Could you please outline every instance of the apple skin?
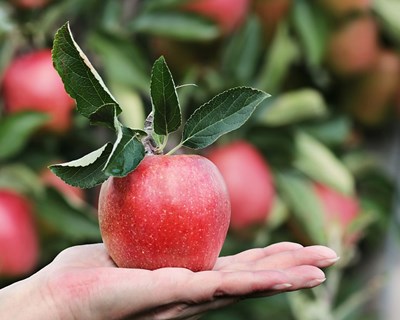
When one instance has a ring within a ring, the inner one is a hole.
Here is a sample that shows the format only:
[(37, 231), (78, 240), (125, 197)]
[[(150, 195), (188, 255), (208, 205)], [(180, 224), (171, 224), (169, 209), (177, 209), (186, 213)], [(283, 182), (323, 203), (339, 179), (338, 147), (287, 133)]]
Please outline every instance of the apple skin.
[(345, 92), (343, 105), (352, 115), (355, 119), (363, 125), (369, 127), (375, 127), (383, 124), (390, 114), (392, 104), (395, 100), (400, 84), (400, 58), (398, 54), (392, 51), (386, 49), (379, 52), (378, 57), (372, 68), (358, 79), (352, 81)]
[(361, 18), (354, 19), (341, 26), (335, 30), (328, 41), (326, 60), (328, 66), (333, 72), (339, 76), (349, 76), (362, 73), (366, 71), (372, 67), (376, 60), (379, 52), (378, 35), (378, 30), (376, 22), (372, 17), (359, 17)]
[(50, 0), (13, 0), (12, 2), (17, 6), (21, 8), (28, 9), (33, 9), (40, 8), (46, 5), (49, 1)]
[(214, 21), (218, 23), (223, 33), (228, 34), (234, 31), (238, 27), (239, 27), (244, 20), (247, 14), (250, 2), (250, 0), (234, 0), (236, 1), (228, 0), (192, 0), (185, 3), (182, 7), (183, 10), (195, 13), (201, 15)]
[(342, 194), (325, 185), (316, 182), (313, 186), (315, 192), (322, 205), (324, 211), (325, 225), (327, 229), (333, 224), (338, 224), (341, 228), (343, 232), (343, 240), (345, 244), (354, 244), (359, 237), (359, 235), (350, 233), (348, 229), (350, 225), (355, 219), (359, 217), (360, 212), (360, 208), (358, 200), (355, 197)]
[(33, 270), (37, 264), (39, 253), (38, 238), (32, 211), (30, 204), (24, 197), (13, 191), (6, 189), (0, 189), (0, 276), (4, 276), (15, 277), (27, 274)]
[(219, 147), (212, 148), (206, 155), (217, 167), (221, 173), (226, 183), (230, 197), (231, 205), (231, 221), (230, 225), (231, 229), (239, 231), (258, 224), (264, 224), (271, 210), (275, 196), (275, 189), (272, 175), (270, 171), (269, 167), (257, 149), (249, 143), (243, 140), (239, 140)]
[(39, 111), (49, 115), (50, 119), (45, 128), (54, 132), (64, 132), (68, 130), (71, 124), (71, 112), (75, 106), (74, 101), (66, 92), (61, 79), (53, 66), (50, 48), (33, 52), (17, 57), (8, 67), (5, 72), (3, 82), (3, 94), (5, 105), (7, 112), (12, 113), (27, 110)]
[(196, 271), (209, 270), (213, 268), (226, 236), (230, 218), (230, 207), (229, 198), (223, 178), (216, 167), (206, 158), (196, 155), (147, 155), (133, 172), (122, 178), (111, 177), (102, 185), (99, 197), (99, 223), (103, 241), (111, 257), (119, 267), (136, 268), (153, 270), (164, 267), (181, 267)]

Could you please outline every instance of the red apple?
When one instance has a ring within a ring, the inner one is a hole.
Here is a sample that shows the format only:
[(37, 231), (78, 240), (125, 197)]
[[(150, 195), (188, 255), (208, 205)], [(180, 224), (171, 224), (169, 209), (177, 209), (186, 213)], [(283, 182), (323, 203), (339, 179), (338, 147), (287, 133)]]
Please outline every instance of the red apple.
[(333, 32), (328, 42), (326, 57), (326, 60), (329, 68), (335, 73), (340, 76), (346, 76), (363, 73), (372, 67), (376, 60), (379, 51), (378, 38), (378, 32), (376, 23), (372, 17), (362, 17), (350, 21)]
[(229, 33), (235, 30), (244, 20), (246, 16), (248, 9), (250, 0), (237, 0), (233, 1), (229, 0), (190, 0), (182, 6), (184, 10), (198, 14), (208, 18), (218, 23), (221, 29), (225, 33)]
[(314, 189), (316, 194), (318, 198), (321, 202), (324, 213), (325, 222), (327, 229), (334, 224), (340, 226), (346, 239), (351, 239), (355, 240), (356, 235), (352, 234), (349, 234), (349, 227), (352, 222), (358, 217), (360, 213), (360, 209), (359, 204), (356, 198), (352, 196), (348, 196), (340, 193), (327, 186), (318, 183), (314, 183)]
[(347, 90), (347, 96), (344, 96), (345, 100), (344, 105), (357, 120), (364, 125), (369, 126), (376, 126), (381, 124), (388, 117), (390, 109), (396, 97), (400, 83), (400, 58), (395, 52), (387, 50), (382, 50), (379, 54), (377, 59), (371, 70), (367, 71), (361, 78), (352, 81)]
[(12, 0), (12, 2), (17, 6), (26, 9), (33, 9), (42, 7), (48, 3), (50, 1), (48, 0)]
[(334, 16), (339, 17), (343, 17), (352, 13), (358, 12), (359, 13), (364, 12), (368, 12), (371, 8), (371, 0), (347, 0), (343, 1), (333, 0), (319, 0), (322, 6), (330, 13)]
[(10, 190), (0, 189), (0, 276), (20, 276), (31, 272), (34, 268), (38, 260), (38, 242), (36, 230), (34, 222), (33, 213), (29, 202), (22, 196)]
[(155, 269), (163, 267), (183, 267), (195, 271), (208, 270), (213, 267), (219, 254), (226, 236), (230, 217), (230, 208), (229, 197), (222, 177), (217, 168), (206, 158), (195, 155), (147, 155), (134, 171), (122, 178), (111, 177), (102, 186), (99, 198), (99, 222), (103, 241), (115, 263), (120, 267)]
[(82, 203), (85, 197), (83, 189), (76, 187), (70, 185), (66, 183), (60, 178), (54, 174), (47, 168), (40, 172), (40, 177), (44, 184), (52, 187), (56, 189), (69, 200), (73, 203), (78, 204)]
[(286, 17), (289, 11), (292, 4), (292, 0), (254, 0), (254, 9), (260, 20), (263, 27), (263, 31), (267, 42), (271, 41), (278, 25), (280, 21)]
[(207, 156), (217, 167), (220, 171), (226, 183), (230, 197), (231, 205), (231, 228), (235, 230), (243, 229), (253, 225), (264, 223), (268, 217), (270, 211), (274, 201), (275, 191), (273, 180), (269, 167), (257, 149), (247, 142), (241, 140), (233, 143), (211, 149)]
[(64, 132), (70, 127), (71, 121), (71, 112), (74, 107), (74, 101), (66, 92), (63, 84), (52, 63), (51, 52), (50, 48), (26, 54), (17, 58), (10, 64), (5, 72), (3, 83), (3, 93), (6, 111), (12, 113), (24, 110), (32, 110), (42, 112), (47, 114), (51, 117), (45, 128), (55, 132)]

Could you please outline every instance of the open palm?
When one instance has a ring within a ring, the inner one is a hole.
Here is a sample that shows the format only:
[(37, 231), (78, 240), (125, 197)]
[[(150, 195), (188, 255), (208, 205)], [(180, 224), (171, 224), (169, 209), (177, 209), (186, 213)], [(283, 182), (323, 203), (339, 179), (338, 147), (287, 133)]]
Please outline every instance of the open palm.
[(152, 271), (146, 270), (117, 268), (109, 257), (103, 244), (97, 244), (72, 247), (65, 250), (50, 264), (35, 275), (40, 278), (44, 289), (51, 297), (60, 319), (198, 319), (204, 312), (231, 304), (245, 298), (272, 295), (287, 291), (316, 286), (325, 280), (325, 276), (321, 268), (332, 265), (337, 259), (335, 252), (328, 248), (321, 246), (303, 247), (297, 243), (282, 242), (265, 248), (253, 249), (232, 256), (220, 257), (212, 271), (194, 272), (181, 268), (164, 268)]

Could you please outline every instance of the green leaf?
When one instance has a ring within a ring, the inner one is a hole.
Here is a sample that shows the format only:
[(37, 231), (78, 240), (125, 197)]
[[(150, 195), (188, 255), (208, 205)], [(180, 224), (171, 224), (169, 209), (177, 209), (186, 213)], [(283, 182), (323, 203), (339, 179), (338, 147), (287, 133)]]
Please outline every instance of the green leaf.
[[(68, 22), (57, 31), (54, 39), (52, 55), (53, 55), (53, 62), (56, 69), (60, 75), (64, 84), (66, 91), (70, 94), (72, 98), (76, 99), (78, 111), (84, 116), (88, 118), (98, 118), (97, 113), (113, 115), (115, 109), (118, 115), (121, 111), (117, 102), (107, 88), (101, 78), (79, 46), (74, 40)], [(104, 118), (96, 123), (101, 123), (109, 127), (113, 128), (113, 116), (108, 119)]]
[(54, 189), (49, 188), (46, 193), (46, 197), (40, 197), (36, 199), (35, 204), (37, 209), (36, 212), (41, 221), (45, 222), (46, 225), (56, 231), (57, 233), (62, 235), (73, 241), (101, 241), (101, 237), (98, 224), (95, 218), (90, 218), (86, 213), (83, 208), (81, 209), (70, 205), (62, 195)]
[[(131, 37), (118, 34), (101, 31), (91, 32), (87, 40), (89, 46), (100, 58), (106, 77), (107, 83), (121, 85), (139, 90), (144, 94), (148, 95), (148, 90), (150, 67), (142, 52), (140, 50), (138, 45), (132, 41)], [(109, 86), (112, 90), (114, 97), (118, 98), (114, 91), (113, 85)], [(123, 106), (122, 101), (118, 100), (122, 108)]]
[(165, 36), (180, 40), (201, 41), (207, 41), (215, 39), (220, 35), (219, 27), (214, 23), (201, 17), (191, 14), (181, 12), (162, 11), (158, 12), (146, 12), (141, 14), (134, 19), (131, 26), (133, 31), (161, 36)]
[(172, 132), (177, 130), (181, 124), (181, 114), (179, 102), (173, 78), (171, 73), (165, 61), (164, 57), (160, 57), (154, 64), (152, 69), (150, 89), (152, 103), (154, 110), (154, 132), (160, 135), (167, 135)]
[(278, 126), (291, 124), (308, 119), (315, 119), (323, 117), (329, 113), (323, 97), (318, 91), (311, 89), (301, 89), (291, 92), (287, 92), (279, 96), (263, 108), (261, 108), (257, 114), (257, 122), (271, 126)]
[(291, 208), (295, 216), (296, 220), (309, 237), (316, 243), (321, 244), (326, 244), (326, 235), (324, 229), (324, 215), (322, 206), (314, 192), (310, 182), (298, 175), (287, 173), (278, 173), (276, 176), (276, 182), (283, 198)]
[(203, 105), (196, 110), (187, 121), (184, 127), (182, 145), (190, 148), (197, 149), (204, 148), (216, 141), (220, 136), (236, 129), (243, 125), (249, 118), (258, 105), (270, 95), (262, 91), (251, 88), (243, 87), (238, 87), (226, 91), (216, 96), (208, 102)]
[(238, 32), (234, 33), (228, 44), (224, 47), (222, 61), (222, 70), (227, 75), (228, 79), (233, 78), (237, 81), (244, 83), (249, 83), (254, 78), (262, 51), (262, 30), (259, 21), (252, 15), (247, 21), (243, 28), (239, 29)]
[(44, 191), (44, 187), (37, 174), (30, 168), (24, 164), (18, 163), (12, 163), (14, 164), (4, 165), (0, 166), (0, 188), (12, 189), (22, 194), (35, 195), (40, 196)]
[(50, 166), (51, 171), (67, 183), (74, 186), (82, 188), (91, 188), (107, 180), (109, 176), (105, 174), (103, 170), (113, 150), (112, 144), (109, 143), (77, 160), (65, 163)]
[(13, 156), (19, 152), (26, 144), (28, 142), (31, 135), (48, 120), (48, 115), (43, 113), (27, 111), (28, 112), (21, 112), (12, 114), (5, 117), (0, 121), (0, 160), (3, 160)]
[(272, 43), (270, 50), (268, 50), (264, 65), (262, 66), (258, 81), (257, 87), (268, 91), (273, 94), (279, 91), (284, 80), (291, 66), (300, 56), (300, 52), (297, 44), (290, 35), (288, 23), (284, 20), (279, 26)]
[(104, 171), (107, 176), (112, 176), (121, 177), (125, 176), (136, 168), (144, 157), (145, 153), (144, 145), (138, 139), (138, 135), (142, 135), (141, 131), (135, 130), (118, 125), (117, 129), (118, 135), (117, 140), (114, 145), (111, 155), (108, 160), (107, 164), (105, 166)]
[(338, 158), (324, 145), (305, 132), (298, 131), (295, 138), (296, 144), (296, 151), (297, 155), (293, 165), (313, 179), (329, 186), (345, 194), (352, 194), (354, 190), (354, 179), (350, 172)]
[(293, 4), (293, 20), (295, 29), (299, 36), (305, 51), (305, 58), (309, 65), (313, 67), (316, 67), (320, 65), (324, 56), (327, 42), (329, 29), (328, 20), (323, 11), (317, 5), (305, 0), (296, 0)]

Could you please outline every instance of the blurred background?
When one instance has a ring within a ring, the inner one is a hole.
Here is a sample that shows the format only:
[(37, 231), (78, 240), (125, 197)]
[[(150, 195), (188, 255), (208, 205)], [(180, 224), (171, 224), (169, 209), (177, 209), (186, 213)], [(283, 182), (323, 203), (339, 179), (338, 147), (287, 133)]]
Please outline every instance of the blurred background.
[(337, 265), (327, 270), (327, 281), (316, 289), (290, 293), (264, 299), (244, 301), (233, 307), (207, 314), (203, 319), (256, 320), (266, 319), (315, 320), (398, 319), (400, 275), (399, 191), (400, 130), (400, 1), (396, 0), (122, 0), (1, 0), (0, 8), (0, 288), (25, 277), (48, 263), (63, 249), (72, 245), (101, 241), (96, 216), (98, 188), (83, 190), (68, 186), (49, 172), (48, 165), (75, 159), (96, 149), (112, 138), (112, 132), (92, 126), (76, 112), (74, 101), (67, 96), (51, 61), (52, 40), (57, 29), (68, 20), (76, 41), (88, 56), (123, 109), (121, 121), (133, 128), (142, 128), (145, 117), (150, 111), (149, 84), (151, 65), (160, 55), (164, 55), (174, 77), (185, 119), (196, 108), (219, 92), (235, 86), (253, 86), (272, 95), (253, 115), (247, 124), (217, 141), (215, 145), (201, 153), (211, 159), (220, 169), (227, 183), (232, 203), (232, 222), (222, 254), (232, 254), (248, 248), (263, 246), (280, 241), (296, 241), (305, 245), (324, 244), (334, 248), (342, 258)]

